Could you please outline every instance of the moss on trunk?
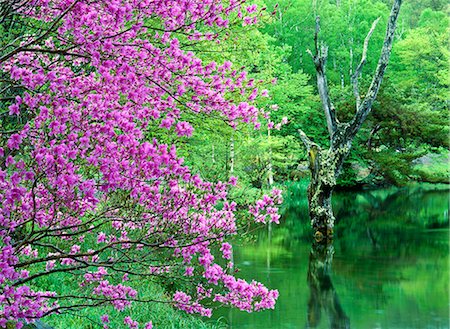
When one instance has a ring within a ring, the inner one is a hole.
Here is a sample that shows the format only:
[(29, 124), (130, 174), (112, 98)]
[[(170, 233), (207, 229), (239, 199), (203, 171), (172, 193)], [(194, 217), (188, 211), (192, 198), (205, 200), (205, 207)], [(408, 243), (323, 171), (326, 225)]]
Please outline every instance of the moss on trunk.
[(311, 174), (311, 180), (308, 189), (309, 212), (311, 220), (311, 225), (313, 229), (316, 240), (331, 239), (333, 234), (333, 229), (335, 220), (332, 209), (331, 199), (332, 193), (336, 185), (336, 181), (339, 175), (342, 165), (350, 150), (350, 145), (344, 144), (344, 145), (324, 151), (317, 147), (311, 147), (309, 151), (309, 163)]

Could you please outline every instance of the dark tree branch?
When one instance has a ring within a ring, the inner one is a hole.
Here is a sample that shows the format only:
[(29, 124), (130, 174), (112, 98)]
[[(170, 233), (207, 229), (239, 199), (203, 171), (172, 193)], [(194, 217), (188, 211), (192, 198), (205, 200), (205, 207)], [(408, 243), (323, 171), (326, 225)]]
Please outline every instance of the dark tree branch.
[(72, 47), (71, 47), (67, 49), (53, 49), (33, 48), (24, 48), (20, 50), (23, 52), (46, 53), (52, 54), (56, 54), (65, 56), (69, 56), (85, 58), (89, 59), (90, 57), (86, 55), (78, 53), (71, 52), (68, 50), (75, 48), (73, 45)]
[(388, 64), (391, 52), (397, 20), (402, 2), (402, 0), (394, 0), (393, 6), (388, 21), (386, 34), (380, 56), (377, 67), (370, 86), (362, 103), (358, 108), (355, 116), (350, 124), (350, 133), (351, 137), (355, 136), (371, 110), (374, 101), (377, 95), (386, 69)]
[(371, 131), (368, 139), (366, 145), (369, 150), (373, 149), (372, 148), (372, 142), (374, 137), (376, 133), (382, 129), (382, 128), (381, 124), (376, 124), (374, 128)]
[(53, 21), (51, 25), (46, 31), (36, 38), (30, 41), (24, 45), (23, 46), (19, 46), (14, 49), (8, 53), (0, 57), (0, 63), (2, 63), (10, 58), (16, 54), (33, 45), (37, 44), (42, 41), (47, 37), (49, 36), (49, 34), (55, 30), (60, 22), (73, 8), (79, 1), (80, 0), (76, 0)]
[(351, 77), (351, 81), (353, 86), (353, 90), (356, 100), (356, 110), (358, 110), (360, 106), (361, 102), (360, 94), (359, 93), (358, 80), (362, 72), (362, 70), (366, 62), (367, 58), (368, 45), (371, 37), (376, 27), (376, 26), (380, 19), (380, 17), (379, 16), (373, 23), (364, 41), (363, 51), (361, 60), (355, 71), (352, 75)]
[(320, 18), (318, 15), (316, 19), (314, 41), (315, 51), (314, 55), (310, 50), (306, 50), (311, 56), (315, 65), (316, 71), (317, 80), (317, 84), (318, 90), (323, 108), (326, 116), (327, 126), (329, 133), (331, 139), (337, 127), (337, 122), (336, 117), (335, 108), (331, 101), (329, 94), (329, 90), (327, 82), (326, 73), (326, 64), (328, 52), (328, 47), (324, 45), (319, 46), (318, 41), (318, 35), (320, 31)]

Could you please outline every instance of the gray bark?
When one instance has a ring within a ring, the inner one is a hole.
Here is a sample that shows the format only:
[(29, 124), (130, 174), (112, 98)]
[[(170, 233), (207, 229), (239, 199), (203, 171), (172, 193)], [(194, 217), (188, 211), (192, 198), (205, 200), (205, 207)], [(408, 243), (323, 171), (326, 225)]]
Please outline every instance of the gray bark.
[(331, 101), (329, 94), (329, 90), (328, 85), (326, 74), (326, 64), (328, 53), (328, 47), (324, 45), (319, 46), (318, 41), (318, 34), (320, 30), (320, 19), (318, 15), (316, 18), (315, 34), (314, 37), (315, 51), (314, 55), (309, 49), (308, 51), (312, 58), (315, 65), (318, 91), (325, 114), (327, 125), (328, 130), (331, 137), (336, 129), (336, 119), (335, 108)]

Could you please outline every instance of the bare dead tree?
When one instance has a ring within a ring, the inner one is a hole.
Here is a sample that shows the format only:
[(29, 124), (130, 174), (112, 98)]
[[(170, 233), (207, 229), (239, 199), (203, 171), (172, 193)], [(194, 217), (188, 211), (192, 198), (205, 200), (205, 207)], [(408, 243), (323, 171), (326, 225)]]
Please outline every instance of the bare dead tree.
[(323, 148), (310, 140), (303, 131), (299, 130), (300, 137), (308, 151), (309, 167), (311, 174), (311, 179), (308, 190), (309, 211), (313, 228), (317, 239), (321, 239), (331, 237), (333, 233), (334, 219), (331, 204), (331, 196), (344, 161), (350, 152), (354, 138), (372, 109), (372, 105), (378, 93), (390, 56), (398, 17), (402, 0), (394, 0), (387, 26), (386, 34), (377, 66), (370, 85), (363, 99), (360, 95), (358, 82), (367, 59), (368, 44), (378, 22), (379, 18), (374, 21), (365, 39), (361, 60), (351, 76), (351, 80), (356, 101), (356, 113), (350, 122), (342, 123), (338, 121), (335, 108), (330, 97), (326, 73), (326, 65), (328, 54), (328, 46), (319, 43), (320, 17), (316, 18), (314, 41), (315, 51), (308, 50), (315, 64), (318, 90), (325, 116), (330, 140), (330, 145), (328, 149)]

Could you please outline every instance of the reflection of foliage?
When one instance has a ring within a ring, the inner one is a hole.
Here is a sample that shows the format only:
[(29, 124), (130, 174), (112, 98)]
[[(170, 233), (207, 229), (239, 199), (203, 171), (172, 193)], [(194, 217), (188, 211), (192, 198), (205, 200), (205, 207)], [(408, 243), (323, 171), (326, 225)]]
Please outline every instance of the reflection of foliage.
[[(339, 222), (334, 243), (335, 251), (331, 276), (340, 301), (354, 328), (373, 328), (378, 324), (389, 329), (394, 322), (401, 328), (434, 326), (439, 328), (448, 316), (448, 263), (448, 185), (436, 186), (422, 184), (401, 189), (395, 188), (346, 193), (341, 192), (335, 193), (334, 206)], [(309, 224), (307, 217), (306, 182), (300, 181), (288, 187), (285, 199), (283, 220), (279, 227), (274, 225), (270, 237), (267, 230), (259, 231), (255, 242), (236, 246), (235, 261), (243, 277), (254, 277), (270, 283), (280, 291), (279, 309), (273, 313), (268, 312), (257, 315), (241, 315), (233, 312), (233, 324), (250, 324), (264, 326), (277, 320), (282, 321), (287, 317), (303, 324), (307, 322), (307, 310), (310, 291), (305, 281), (311, 244)], [(414, 314), (414, 325), (410, 315)]]
[[(449, 222), (448, 213), (449, 207), (448, 192), (448, 185), (432, 185), (420, 184), (402, 188), (394, 188), (353, 192), (338, 192), (334, 194), (333, 206), (337, 222), (337, 237), (348, 236), (363, 236), (370, 239), (370, 235), (367, 231), (367, 226), (373, 231), (386, 229), (393, 236), (405, 234), (405, 230), (409, 229), (414, 232), (419, 229), (442, 227), (447, 227)], [(303, 180), (288, 186), (284, 197), (285, 201), (283, 208), (284, 227), (279, 229), (285, 230), (296, 239), (302, 239), (310, 236), (311, 232), (309, 228), (308, 207), (306, 195), (307, 181)]]
[(349, 227), (372, 225), (379, 225), (379, 227), (384, 227), (388, 226), (392, 229), (402, 230), (408, 227), (415, 229), (434, 227), (446, 227), (448, 224), (448, 217), (449, 201), (446, 194), (448, 188), (444, 186), (442, 190), (436, 190), (432, 186), (427, 188), (425, 185), (400, 189), (396, 188), (381, 190), (367, 191), (356, 193), (344, 193), (336, 195), (335, 205), (335, 209), (337, 216), (340, 220), (343, 231), (347, 225)]
[[(396, 246), (400, 245), (406, 248), (404, 243), (414, 238), (419, 230), (434, 228), (446, 228), (449, 223), (449, 213), (448, 186), (435, 186), (423, 184), (400, 189), (396, 188), (355, 192), (336, 192), (333, 201), (333, 206), (338, 224), (336, 228), (336, 236), (340, 242), (344, 241), (343, 248), (367, 249), (376, 251), (387, 250), (392, 254), (400, 253), (399, 249), (390, 250), (391, 246)], [(280, 250), (285, 250), (284, 254), (293, 249), (300, 243), (310, 241), (311, 231), (308, 214), (308, 205), (306, 195), (307, 180), (301, 180), (288, 186), (284, 198), (282, 225), (274, 226), (271, 238), (272, 250), (278, 250), (277, 254), (283, 254)], [(263, 231), (258, 234), (258, 246), (264, 245), (267, 238), (267, 232)], [(364, 247), (360, 244), (364, 240)]]

